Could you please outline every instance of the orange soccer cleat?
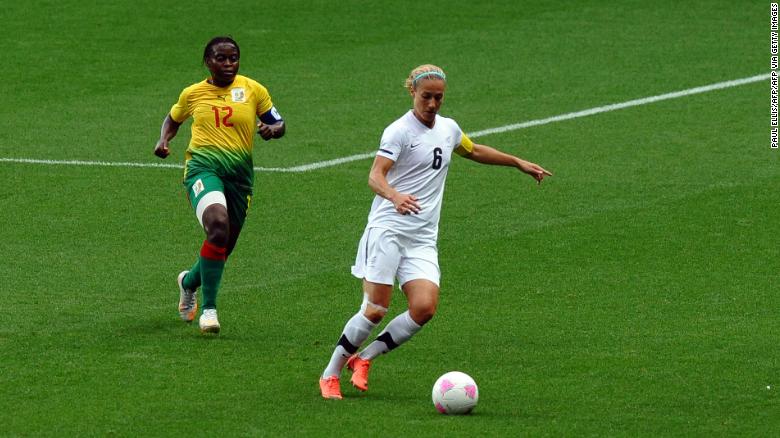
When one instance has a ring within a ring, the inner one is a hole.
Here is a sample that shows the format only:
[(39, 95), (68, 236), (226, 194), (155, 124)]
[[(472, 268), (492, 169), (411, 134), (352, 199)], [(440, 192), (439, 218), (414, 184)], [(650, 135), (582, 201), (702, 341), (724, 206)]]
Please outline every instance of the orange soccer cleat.
[(328, 399), (332, 399), (341, 400), (342, 398), (339, 379), (337, 376), (332, 376), (327, 378), (321, 378), (319, 382), (321, 393), (323, 398)]
[(372, 361), (363, 359), (356, 355), (351, 356), (347, 362), (347, 368), (353, 372), (350, 381), (355, 388), (361, 391), (366, 391), (368, 388), (368, 375)]

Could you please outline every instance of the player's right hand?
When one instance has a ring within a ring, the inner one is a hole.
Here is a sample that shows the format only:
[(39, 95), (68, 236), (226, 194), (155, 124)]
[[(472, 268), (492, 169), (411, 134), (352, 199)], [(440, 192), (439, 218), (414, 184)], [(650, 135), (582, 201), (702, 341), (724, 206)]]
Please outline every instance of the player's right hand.
[(154, 150), (154, 154), (159, 157), (165, 159), (170, 153), (168, 146), (166, 141), (160, 140), (156, 145)]
[(416, 196), (409, 194), (399, 193), (391, 200), (394, 205), (397, 212), (403, 215), (407, 215), (412, 213), (417, 214), (421, 211), (421, 209), (417, 200)]

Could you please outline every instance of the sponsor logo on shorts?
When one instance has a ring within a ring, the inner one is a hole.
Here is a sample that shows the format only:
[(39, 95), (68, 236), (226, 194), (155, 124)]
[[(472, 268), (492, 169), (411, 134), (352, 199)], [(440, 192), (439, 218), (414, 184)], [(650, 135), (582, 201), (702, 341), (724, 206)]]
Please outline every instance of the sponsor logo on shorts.
[(197, 198), (199, 195), (204, 189), (205, 188), (203, 183), (201, 179), (199, 179), (193, 184), (192, 189), (195, 198)]

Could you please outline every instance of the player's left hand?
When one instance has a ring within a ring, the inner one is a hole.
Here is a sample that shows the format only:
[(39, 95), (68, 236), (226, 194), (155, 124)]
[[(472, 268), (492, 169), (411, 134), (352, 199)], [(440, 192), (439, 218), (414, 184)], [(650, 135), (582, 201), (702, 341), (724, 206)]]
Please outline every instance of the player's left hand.
[(538, 165), (534, 163), (523, 161), (519, 169), (528, 174), (536, 180), (540, 185), (545, 176), (553, 176), (550, 172)]
[(262, 121), (257, 123), (258, 133), (263, 139), (267, 141), (275, 137), (275, 127), (271, 125), (264, 124)]

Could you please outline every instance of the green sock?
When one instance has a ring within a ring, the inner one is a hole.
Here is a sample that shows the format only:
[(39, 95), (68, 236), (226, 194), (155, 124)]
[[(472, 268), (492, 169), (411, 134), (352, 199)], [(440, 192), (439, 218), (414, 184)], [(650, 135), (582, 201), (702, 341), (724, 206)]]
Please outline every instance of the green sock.
[(203, 309), (216, 309), (216, 299), (224, 268), (226, 257), (226, 248), (216, 246), (205, 240), (200, 253), (199, 265), (201, 276), (201, 287), (203, 295)]
[(192, 267), (189, 272), (184, 278), (182, 282), (185, 289), (190, 290), (196, 290), (201, 284), (201, 280), (200, 257), (195, 263)]

